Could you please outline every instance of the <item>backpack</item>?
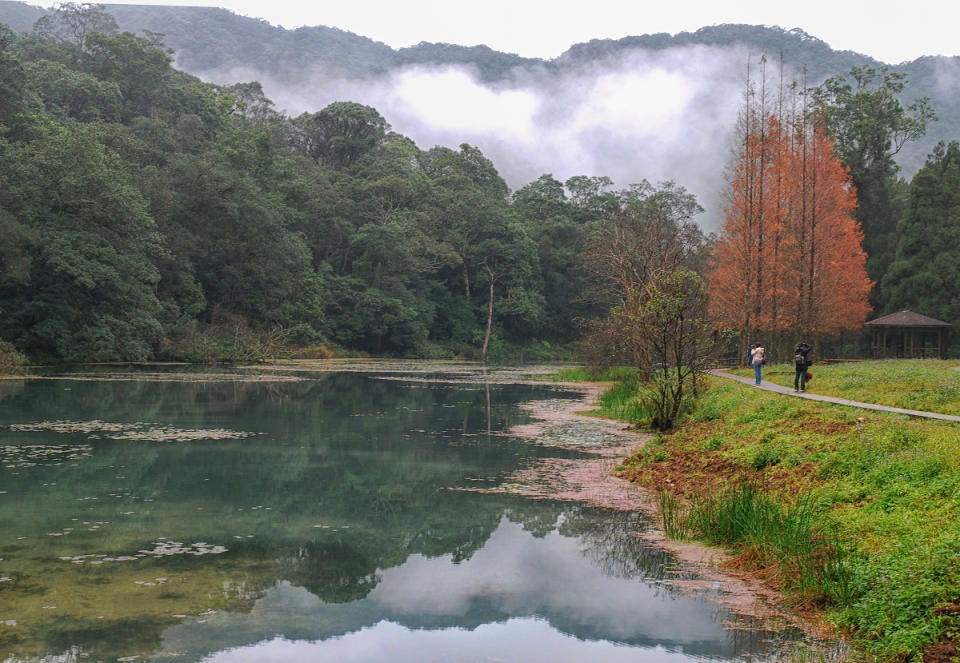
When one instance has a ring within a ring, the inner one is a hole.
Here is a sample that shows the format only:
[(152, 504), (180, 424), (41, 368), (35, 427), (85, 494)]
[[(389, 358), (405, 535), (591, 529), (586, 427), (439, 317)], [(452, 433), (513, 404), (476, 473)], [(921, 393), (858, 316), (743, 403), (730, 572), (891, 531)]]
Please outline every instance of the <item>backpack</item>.
[(795, 364), (798, 367), (805, 367), (806, 363), (806, 359), (802, 353), (796, 352), (794, 356)]

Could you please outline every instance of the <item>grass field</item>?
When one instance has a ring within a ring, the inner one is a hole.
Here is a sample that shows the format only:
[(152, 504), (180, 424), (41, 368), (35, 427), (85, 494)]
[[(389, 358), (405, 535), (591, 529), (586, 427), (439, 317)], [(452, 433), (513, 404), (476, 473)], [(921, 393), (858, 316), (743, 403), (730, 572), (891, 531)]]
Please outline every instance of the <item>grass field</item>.
[[(645, 446), (618, 468), (619, 475), (660, 492), (667, 530), (676, 536), (700, 539), (733, 550), (742, 566), (753, 568), (782, 589), (800, 606), (822, 609), (832, 622), (849, 633), (859, 648), (880, 660), (951, 661), (960, 640), (960, 425), (809, 401), (760, 390), (733, 381), (710, 378), (709, 387), (679, 428)], [(815, 367), (816, 392), (910, 408), (960, 413), (957, 395), (960, 362), (894, 361)], [(764, 373), (775, 382), (786, 379), (787, 372), (773, 365)], [(631, 398), (620, 393), (616, 400), (626, 412)]]
[[(816, 365), (810, 368), (813, 378), (808, 386), (810, 392), (853, 400), (910, 409), (960, 415), (960, 360), (884, 360)], [(774, 364), (763, 367), (763, 379), (784, 386), (793, 387), (794, 366), (785, 364)], [(734, 374), (753, 377), (753, 368), (733, 369)]]

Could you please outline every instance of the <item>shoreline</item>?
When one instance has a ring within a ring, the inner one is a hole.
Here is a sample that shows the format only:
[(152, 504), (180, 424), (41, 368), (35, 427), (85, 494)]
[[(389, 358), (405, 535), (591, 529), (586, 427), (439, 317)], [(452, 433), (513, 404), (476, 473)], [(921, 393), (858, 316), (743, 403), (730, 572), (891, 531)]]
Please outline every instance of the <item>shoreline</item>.
[[(702, 544), (668, 539), (663, 529), (656, 495), (650, 490), (612, 475), (613, 470), (633, 452), (653, 438), (653, 434), (631, 430), (625, 422), (582, 414), (593, 407), (610, 384), (560, 382), (553, 385), (580, 392), (581, 400), (532, 401), (525, 406), (535, 421), (515, 426), (503, 434), (534, 440), (538, 443), (584, 452), (594, 457), (583, 459), (544, 458), (534, 466), (514, 473), (496, 492), (507, 492), (532, 498), (584, 502), (597, 507), (641, 512), (650, 519), (652, 527), (634, 533), (655, 547), (673, 554), (679, 563), (678, 575), (695, 574), (697, 579), (676, 578), (670, 583), (681, 590), (715, 601), (740, 616), (756, 619), (769, 629), (798, 628), (814, 647), (840, 652), (849, 648), (839, 635), (816, 613), (791, 609), (782, 593), (766, 584), (757, 575), (731, 567), (734, 558), (725, 551)], [(579, 428), (573, 440), (569, 433)]]

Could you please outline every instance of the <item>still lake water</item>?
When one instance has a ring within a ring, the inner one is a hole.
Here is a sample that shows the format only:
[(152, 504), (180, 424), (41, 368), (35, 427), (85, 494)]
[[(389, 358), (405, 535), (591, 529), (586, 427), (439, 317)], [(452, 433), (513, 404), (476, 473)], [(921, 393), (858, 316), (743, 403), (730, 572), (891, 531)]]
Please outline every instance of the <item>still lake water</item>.
[(422, 662), (523, 661), (575, 662), (730, 660), (767, 657), (784, 637), (744, 627), (715, 602), (679, 592), (670, 585), (670, 557), (632, 534), (645, 525), (641, 515), (475, 490), (496, 487), (514, 471), (545, 457), (576, 457), (576, 453), (494, 433), (529, 420), (523, 401), (580, 397), (547, 385), (440, 383), (391, 379), (368, 373), (300, 373), (301, 381), (198, 381), (187, 375), (89, 373), (0, 383), (0, 661)]

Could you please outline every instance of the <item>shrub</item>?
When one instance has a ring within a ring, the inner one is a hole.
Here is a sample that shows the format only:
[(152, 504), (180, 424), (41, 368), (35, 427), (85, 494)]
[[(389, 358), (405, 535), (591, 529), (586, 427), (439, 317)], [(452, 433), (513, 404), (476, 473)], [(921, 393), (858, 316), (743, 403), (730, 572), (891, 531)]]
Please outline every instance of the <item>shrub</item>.
[(11, 343), (0, 341), (0, 375), (15, 375), (21, 373), (28, 362), (26, 356), (18, 352)]

